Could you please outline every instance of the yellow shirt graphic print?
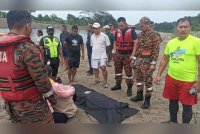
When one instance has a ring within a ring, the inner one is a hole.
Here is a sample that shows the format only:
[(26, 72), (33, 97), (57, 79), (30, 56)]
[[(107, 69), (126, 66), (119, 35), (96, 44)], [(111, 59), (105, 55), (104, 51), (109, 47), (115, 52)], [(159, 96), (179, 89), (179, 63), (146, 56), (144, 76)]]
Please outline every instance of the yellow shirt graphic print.
[(198, 65), (197, 62), (198, 62), (196, 56), (199, 55), (200, 55), (200, 39), (195, 37), (191, 35), (189, 35), (186, 39), (182, 40), (180, 40), (177, 38), (173, 39), (168, 42), (166, 47), (165, 50), (165, 54), (170, 56), (169, 63), (168, 74), (174, 79), (183, 81), (192, 82), (197, 80), (197, 72), (198, 74), (197, 65)]
[(180, 62), (184, 62), (184, 56), (186, 53), (186, 49), (181, 49), (179, 45), (177, 48), (178, 49), (170, 53), (170, 59), (171, 57), (170, 61), (171, 59), (173, 63), (179, 64)]

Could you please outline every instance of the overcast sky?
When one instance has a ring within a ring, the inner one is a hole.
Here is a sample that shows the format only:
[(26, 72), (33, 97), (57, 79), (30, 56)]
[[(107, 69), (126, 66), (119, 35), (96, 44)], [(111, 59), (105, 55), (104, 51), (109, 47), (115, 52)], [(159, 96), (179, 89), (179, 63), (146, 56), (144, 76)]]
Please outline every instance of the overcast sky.
[(153, 21), (158, 23), (168, 21), (166, 22), (176, 21), (178, 18), (186, 16), (195, 16), (200, 13), (200, 0), (1, 0), (0, 9), (3, 10), (17, 9), (26, 10), (31, 10), (36, 11), (33, 15), (43, 14), (43, 15), (47, 14), (50, 15), (54, 13), (59, 17), (66, 19), (68, 12), (78, 17), (79, 11), (88, 10), (102, 10), (109, 11), (116, 19), (122, 16), (126, 18), (129, 24), (134, 24), (138, 23), (141, 17), (146, 16), (153, 20)]
[[(180, 10), (173, 11), (169, 10), (169, 11), (158, 10), (154, 10), (146, 11), (148, 10), (138, 11), (133, 10), (127, 11), (119, 11), (115, 10), (117, 11), (107, 11), (111, 14), (112, 14), (115, 19), (116, 19), (119, 17), (125, 17), (127, 20), (128, 24), (136, 24), (138, 23), (140, 18), (144, 16), (146, 16), (150, 18), (150, 19), (156, 23), (165, 22), (170, 22), (175, 21), (180, 18), (182, 17), (189, 16), (195, 16), (199, 14), (200, 14), (200, 10), (198, 11), (189, 11), (191, 10), (179, 11)], [(50, 15), (54, 13), (55, 14), (59, 17), (65, 19), (66, 19), (67, 15), (68, 14), (72, 14), (76, 16), (77, 18), (80, 14), (79, 15), (80, 11), (68, 11), (70, 10), (64, 11), (52, 11), (48, 10), (50, 11), (36, 11), (36, 12), (32, 14), (36, 16), (39, 14), (42, 14), (43, 16), (46, 14)]]

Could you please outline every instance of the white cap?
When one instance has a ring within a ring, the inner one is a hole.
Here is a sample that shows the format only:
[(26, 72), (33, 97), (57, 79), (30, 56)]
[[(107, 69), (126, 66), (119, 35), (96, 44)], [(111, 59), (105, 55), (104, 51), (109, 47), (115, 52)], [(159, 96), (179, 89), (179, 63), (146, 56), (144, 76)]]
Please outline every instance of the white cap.
[(102, 28), (106, 29), (110, 29), (110, 26), (108, 25), (106, 25)]
[(100, 28), (100, 24), (96, 22), (93, 24), (94, 29), (95, 28)]

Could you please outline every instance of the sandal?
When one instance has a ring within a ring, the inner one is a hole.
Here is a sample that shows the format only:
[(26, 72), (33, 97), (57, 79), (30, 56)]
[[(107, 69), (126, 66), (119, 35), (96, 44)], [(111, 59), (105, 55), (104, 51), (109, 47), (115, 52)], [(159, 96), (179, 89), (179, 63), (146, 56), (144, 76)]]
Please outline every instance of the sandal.
[(104, 86), (102, 87), (107, 88), (109, 87), (108, 83), (104, 83)]
[(91, 85), (95, 85), (100, 83), (100, 81), (99, 80), (95, 80), (93, 84)]
[(78, 82), (78, 80), (72, 80), (72, 82)]

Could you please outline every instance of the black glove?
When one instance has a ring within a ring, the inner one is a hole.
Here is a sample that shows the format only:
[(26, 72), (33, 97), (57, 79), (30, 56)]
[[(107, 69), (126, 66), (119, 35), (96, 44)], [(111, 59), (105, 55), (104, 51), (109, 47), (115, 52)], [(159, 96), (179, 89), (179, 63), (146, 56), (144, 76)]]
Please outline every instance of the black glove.
[(53, 105), (57, 104), (57, 95), (55, 93), (50, 96), (46, 98), (49, 102)]

